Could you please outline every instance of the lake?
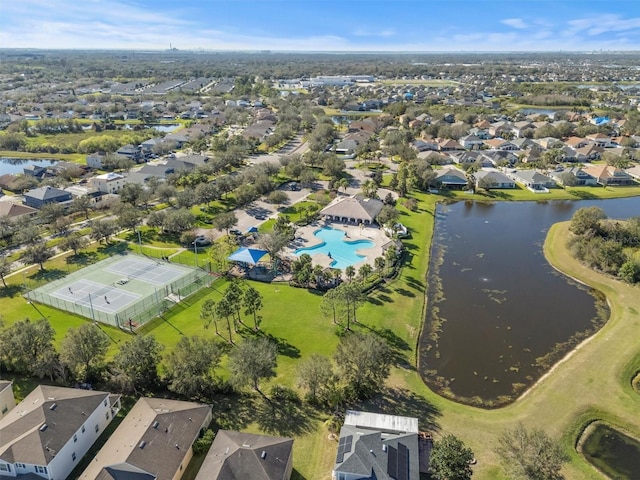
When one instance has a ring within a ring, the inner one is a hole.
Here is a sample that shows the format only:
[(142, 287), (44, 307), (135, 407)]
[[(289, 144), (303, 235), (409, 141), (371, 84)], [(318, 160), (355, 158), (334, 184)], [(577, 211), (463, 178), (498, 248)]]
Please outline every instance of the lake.
[(551, 118), (555, 118), (554, 117), (558, 110), (554, 110), (541, 108), (528, 108), (524, 109), (520, 109), (519, 112), (523, 113), (525, 115), (546, 115)]
[(610, 218), (626, 218), (640, 215), (640, 197), (599, 201), (515, 202), (480, 203), (466, 202), (438, 205), (428, 282), (428, 305), (426, 323), (420, 339), (420, 372), (424, 381), (439, 393), (462, 402), (492, 406), (508, 403), (533, 383), (554, 363), (588, 333), (593, 333), (608, 317), (608, 311), (601, 295), (571, 280), (555, 271), (544, 258), (542, 248), (548, 228), (556, 222), (568, 220), (578, 208), (595, 205), (603, 208)]
[(181, 126), (180, 124), (148, 124), (140, 125), (138, 124), (134, 125), (128, 124), (124, 124), (125, 129), (134, 129), (134, 127), (138, 127), (146, 129), (147, 128), (154, 128), (160, 132), (167, 133), (173, 132)]
[(25, 167), (33, 165), (41, 166), (45, 167), (54, 165), (57, 161), (55, 160), (29, 159), (8, 158), (2, 157), (0, 159), (0, 175), (9, 174), (22, 174)]

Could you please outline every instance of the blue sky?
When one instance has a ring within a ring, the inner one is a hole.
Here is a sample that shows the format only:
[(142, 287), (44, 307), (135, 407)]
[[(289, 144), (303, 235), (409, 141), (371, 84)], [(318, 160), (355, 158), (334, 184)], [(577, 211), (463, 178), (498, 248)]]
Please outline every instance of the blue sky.
[(167, 49), (170, 43), (178, 49), (231, 50), (340, 51), (507, 51), (640, 50), (640, 0), (474, 0), (235, 0), (0, 0), (0, 47), (11, 48), (138, 49)]

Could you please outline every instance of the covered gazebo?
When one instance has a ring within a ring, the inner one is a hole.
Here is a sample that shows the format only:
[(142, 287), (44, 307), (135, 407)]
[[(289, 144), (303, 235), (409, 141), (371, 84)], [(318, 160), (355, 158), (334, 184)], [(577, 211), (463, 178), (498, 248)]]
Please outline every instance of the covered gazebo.
[(265, 250), (255, 249), (244, 247), (237, 250), (231, 254), (228, 258), (228, 260), (238, 263), (242, 263), (250, 265), (256, 265), (264, 256), (269, 253)]

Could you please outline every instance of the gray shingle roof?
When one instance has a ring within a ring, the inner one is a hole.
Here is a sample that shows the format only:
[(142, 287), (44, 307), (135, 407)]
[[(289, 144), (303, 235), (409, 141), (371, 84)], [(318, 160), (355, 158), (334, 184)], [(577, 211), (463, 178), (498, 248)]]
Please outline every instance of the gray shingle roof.
[(290, 464), (290, 458), (292, 454), (293, 439), (219, 430), (195, 480), (239, 480), (243, 479), (262, 480), (288, 480), (290, 473), (287, 468)]
[(43, 201), (55, 199), (61, 197), (68, 197), (71, 195), (66, 191), (49, 186), (41, 187), (29, 191), (24, 194), (26, 196)]
[[(47, 465), (61, 448), (65, 445), (87, 420), (89, 414), (95, 410), (110, 394), (106, 392), (40, 385), (35, 389), (18, 405), (0, 420), (0, 459), (10, 463), (15, 462), (38, 465)], [(50, 408), (53, 403), (57, 404), (54, 408)], [(46, 428), (40, 428), (46, 423)]]
[(352, 218), (358, 220), (368, 220), (372, 223), (383, 208), (383, 202), (375, 199), (371, 199), (354, 196), (340, 199), (321, 210), (320, 215), (328, 215), (336, 217)]

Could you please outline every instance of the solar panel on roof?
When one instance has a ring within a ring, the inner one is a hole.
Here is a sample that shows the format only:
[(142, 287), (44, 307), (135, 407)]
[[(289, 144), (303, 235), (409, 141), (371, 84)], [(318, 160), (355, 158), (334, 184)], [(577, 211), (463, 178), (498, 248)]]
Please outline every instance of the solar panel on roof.
[(350, 435), (346, 437), (345, 446), (345, 453), (349, 453), (351, 451), (352, 447), (353, 436), (351, 435)]
[(340, 437), (339, 441), (339, 445), (343, 445), (346, 441), (346, 437)]
[(404, 444), (400, 443), (398, 445), (398, 462), (397, 469), (398, 473), (397, 480), (408, 480), (409, 476), (409, 452), (407, 448)]
[(341, 453), (339, 452), (336, 457), (336, 463), (342, 463), (344, 459), (344, 453)]
[(388, 475), (393, 478), (397, 478), (397, 449), (389, 445), (388, 449), (387, 470)]

